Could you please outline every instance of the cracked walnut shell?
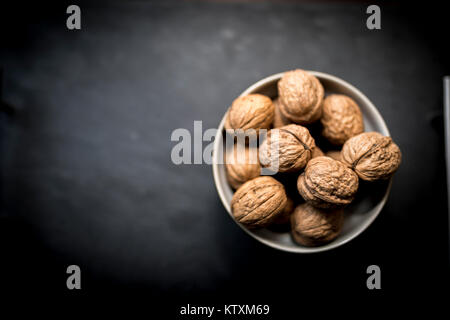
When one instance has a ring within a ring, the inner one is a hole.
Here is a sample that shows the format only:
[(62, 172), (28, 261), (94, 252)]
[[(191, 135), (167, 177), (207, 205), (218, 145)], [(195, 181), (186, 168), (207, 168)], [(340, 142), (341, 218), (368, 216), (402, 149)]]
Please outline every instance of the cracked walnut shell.
[(339, 234), (342, 228), (344, 215), (342, 209), (328, 210), (316, 208), (306, 203), (297, 206), (291, 216), (291, 233), (294, 240), (301, 245), (310, 246), (315, 246), (327, 243), (335, 239)]
[(280, 105), (280, 110), (285, 117), (296, 123), (303, 124), (309, 124), (319, 119), (322, 113), (322, 103), (324, 95), (324, 89), (318, 78), (303, 70), (297, 69), (297, 70), (285, 72), (284, 74), (278, 83), (278, 90), (281, 104)]
[(260, 146), (260, 162), (263, 167), (272, 167), (275, 171), (282, 172), (293, 172), (298, 171), (305, 167), (307, 163), (312, 157), (312, 152), (315, 148), (315, 144), (314, 140), (310, 134), (308, 129), (302, 126), (294, 124), (291, 124), (277, 129), (273, 129), (269, 131), (266, 138)]
[(309, 161), (304, 171), (299, 177), (297, 183), (297, 187), (299, 192), (305, 201), (316, 207), (323, 208), (330, 208), (342, 206), (349, 204), (353, 200), (358, 188), (358, 176), (344, 164), (329, 157), (317, 157)]
[(390, 137), (384, 136), (377, 132), (366, 132), (349, 139), (343, 146), (341, 153), (342, 162), (354, 170), (361, 179), (368, 181), (373, 181), (381, 179), (387, 179), (393, 175), (400, 165), (402, 156), (399, 147), (394, 143)]
[(260, 176), (261, 169), (258, 158), (258, 152), (257, 148), (250, 148), (246, 146), (240, 146), (234, 145), (233, 150), (227, 151), (225, 159), (225, 166), (227, 179), (232, 188), (237, 189), (244, 183), (247, 181)]
[(266, 227), (273, 222), (279, 214), (281, 214), (285, 207), (287, 202), (287, 196), (283, 185), (272, 177), (268, 176), (261, 176), (246, 182), (234, 193), (231, 203), (231, 208), (234, 218), (240, 223), (250, 228)]
[(321, 122), (323, 127), (322, 135), (335, 145), (342, 145), (350, 138), (363, 132), (364, 128), (363, 117), (359, 107), (353, 99), (344, 95), (338, 94), (333, 94), (326, 97), (323, 102)]
[(259, 129), (269, 129), (273, 121), (274, 113), (274, 107), (272, 101), (269, 97), (259, 94), (250, 94), (245, 96), (241, 96), (234, 100), (228, 111), (225, 123), (225, 129), (244, 129), (242, 130), (255, 129), (257, 133)]

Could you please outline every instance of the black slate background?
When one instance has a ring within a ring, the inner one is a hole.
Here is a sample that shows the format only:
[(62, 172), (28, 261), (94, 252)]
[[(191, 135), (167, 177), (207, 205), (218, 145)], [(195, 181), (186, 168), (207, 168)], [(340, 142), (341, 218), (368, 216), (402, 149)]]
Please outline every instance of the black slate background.
[[(13, 111), (0, 114), (0, 204), (1, 292), (31, 293), (35, 299), (47, 295), (96, 299), (105, 295), (144, 296), (153, 307), (169, 304), (166, 314), (173, 317), (182, 303), (269, 303), (275, 313), (296, 308), (286, 301), (309, 301), (324, 295), (367, 298), (394, 297), (400, 294), (425, 295), (447, 288), (449, 260), (444, 148), (442, 117), (442, 76), (449, 73), (448, 48), (438, 35), (447, 33), (442, 7), (382, 4), (382, 31), (368, 31), (365, 25), (367, 3), (232, 2), (174, 1), (136, 1), (82, 4), (82, 31), (68, 31), (65, 26), (67, 4), (29, 4), (26, 11), (21, 3), (1, 4), (1, 35), (2, 100)], [(193, 120), (202, 120), (204, 129), (216, 127), (230, 102), (249, 85), (268, 75), (298, 67), (335, 74), (355, 85), (365, 93), (379, 109), (403, 154), (403, 164), (395, 177), (389, 201), (379, 217), (369, 229), (351, 243), (330, 252), (313, 255), (295, 255), (268, 248), (247, 236), (227, 215), (216, 193), (210, 165), (173, 165), (170, 159), (172, 130), (182, 127), (193, 131)], [(82, 271), (82, 291), (70, 293), (65, 286), (67, 265), (78, 264)], [(382, 290), (376, 293), (365, 288), (367, 265), (378, 264), (382, 271)]]

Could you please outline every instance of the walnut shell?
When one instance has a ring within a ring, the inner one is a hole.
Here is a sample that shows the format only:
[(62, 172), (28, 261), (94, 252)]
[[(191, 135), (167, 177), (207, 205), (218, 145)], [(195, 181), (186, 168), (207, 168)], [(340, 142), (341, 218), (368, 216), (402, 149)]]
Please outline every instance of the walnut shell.
[(281, 103), (280, 105), (280, 109), (283, 115), (294, 122), (301, 124), (309, 124), (319, 119), (322, 112), (322, 104), (324, 93), (324, 88), (318, 79), (309, 73), (303, 70), (297, 69), (297, 70), (285, 72), (284, 74), (278, 83), (278, 90)]
[(326, 156), (338, 161), (341, 161), (341, 151), (336, 150), (333, 150), (326, 152), (325, 156)]
[(332, 159), (328, 157), (317, 157), (309, 161), (304, 172), (298, 177), (297, 186), (299, 192), (305, 201), (316, 207), (323, 208), (330, 208), (347, 205), (353, 200), (358, 187), (358, 175), (341, 162)]
[(324, 99), (323, 104), (321, 121), (323, 128), (322, 135), (329, 140), (332, 144), (341, 145), (345, 143), (345, 141), (352, 137), (361, 133), (364, 131), (364, 126), (363, 117), (359, 107), (354, 100), (347, 96), (339, 94), (332, 94)]
[(310, 246), (316, 246), (327, 243), (335, 239), (339, 234), (341, 232), (344, 218), (344, 214), (342, 209), (328, 210), (316, 208), (306, 203), (297, 206), (291, 216), (291, 233), (294, 240), (301, 245)]
[(281, 113), (280, 106), (281, 102), (279, 98), (278, 98), (273, 101), (274, 109), (273, 128), (278, 128), (292, 123), (292, 121), (287, 118)]
[(284, 225), (289, 223), (290, 221), (290, 216), (294, 209), (294, 201), (289, 197), (287, 197), (287, 201), (285, 206), (281, 213), (273, 220), (273, 224), (276, 225)]
[(402, 156), (399, 147), (393, 142), (391, 138), (376, 132), (366, 132), (349, 139), (344, 145), (341, 152), (342, 162), (354, 170), (361, 179), (368, 181), (374, 181), (380, 179), (386, 179), (392, 176), (398, 168), (401, 162)]
[(261, 170), (258, 158), (258, 150), (255, 148), (250, 148), (242, 145), (242, 148), (238, 148), (236, 144), (234, 147), (234, 152), (226, 152), (225, 159), (225, 167), (228, 181), (232, 188), (237, 189), (244, 183), (247, 181), (260, 176)]
[(228, 111), (225, 123), (225, 129), (244, 129), (242, 130), (254, 129), (258, 132), (261, 129), (269, 129), (273, 121), (274, 111), (274, 107), (272, 101), (269, 97), (259, 94), (250, 94), (245, 96), (241, 96), (234, 100)]
[(312, 151), (312, 158), (315, 158), (320, 156), (324, 156), (324, 154), (322, 150), (317, 146), (315, 146), (315, 147)]
[(293, 172), (298, 171), (305, 167), (308, 161), (311, 159), (312, 153), (315, 147), (315, 143), (307, 128), (296, 124), (292, 124), (279, 128), (270, 130), (260, 147), (260, 162), (263, 167), (278, 166), (278, 172)]
[(283, 211), (286, 205), (287, 199), (286, 193), (283, 185), (272, 177), (268, 176), (261, 176), (246, 182), (234, 193), (231, 203), (231, 208), (233, 215), (238, 222), (250, 228), (266, 227)]

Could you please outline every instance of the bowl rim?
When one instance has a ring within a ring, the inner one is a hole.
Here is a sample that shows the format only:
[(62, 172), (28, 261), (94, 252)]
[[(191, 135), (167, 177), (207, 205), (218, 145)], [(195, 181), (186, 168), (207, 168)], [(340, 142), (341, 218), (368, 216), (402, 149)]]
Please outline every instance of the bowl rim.
[[(272, 248), (287, 252), (307, 254), (327, 251), (341, 246), (353, 240), (368, 228), (378, 216), (382, 210), (388, 198), (392, 184), (392, 178), (390, 178), (385, 193), (380, 201), (374, 208), (375, 212), (357, 228), (357, 230), (347, 238), (340, 241), (336, 241), (317, 247), (304, 247), (299, 245), (298, 247), (288, 247), (266, 239), (252, 232), (236, 221), (232, 215), (230, 205), (226, 200), (225, 192), (222, 186), (219, 176), (219, 159), (218, 158), (221, 153), (218, 149), (223, 146), (218, 138), (222, 136), (227, 113), (226, 111), (219, 125), (213, 147), (213, 161), (212, 165), (214, 181), (216, 188), (222, 203), (231, 219), (243, 230), (254, 239)], [(386, 136), (390, 136), (388, 128), (384, 120), (375, 105), (358, 89), (346, 81), (332, 75), (317, 71), (305, 70), (315, 76), (320, 80), (322, 79), (337, 83), (342, 86), (345, 87), (366, 104), (378, 124), (381, 128), (380, 132)], [(247, 95), (253, 93), (262, 87), (281, 78), (285, 72), (281, 72), (266, 77), (256, 82), (243, 91), (239, 96)]]

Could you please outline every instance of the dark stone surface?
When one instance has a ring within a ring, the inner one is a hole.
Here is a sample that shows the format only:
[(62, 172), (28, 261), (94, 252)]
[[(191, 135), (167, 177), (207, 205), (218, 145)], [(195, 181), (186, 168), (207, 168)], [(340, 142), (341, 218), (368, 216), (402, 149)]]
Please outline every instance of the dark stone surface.
[[(381, 266), (383, 293), (414, 292), (424, 287), (445, 286), (448, 269), (448, 228), (442, 126), (442, 76), (450, 71), (444, 58), (448, 51), (444, 44), (431, 36), (440, 27), (438, 19), (417, 19), (418, 8), (407, 10), (400, 6), (382, 6), (382, 31), (368, 31), (365, 26), (365, 5), (354, 3), (336, 4), (163, 2), (132, 2), (82, 6), (82, 31), (70, 32), (65, 27), (65, 6), (61, 4), (46, 10), (36, 6), (27, 21), (18, 5), (2, 9), (1, 67), (3, 71), (3, 101), (14, 108), (14, 114), (0, 114), (1, 197), (0, 208), (3, 287), (24, 290), (38, 289), (50, 293), (65, 293), (66, 265), (79, 264), (83, 273), (83, 290), (90, 293), (136, 291), (182, 303), (210, 300), (220, 303), (271, 303), (277, 309), (281, 292), (287, 288), (298, 288), (297, 296), (305, 300), (308, 293), (349, 291), (364, 297), (372, 295), (365, 287), (367, 265), (374, 264)], [(202, 120), (204, 129), (216, 127), (231, 101), (249, 85), (265, 76), (298, 67), (334, 74), (355, 85), (369, 97), (379, 109), (403, 154), (403, 163), (395, 177), (390, 198), (383, 212), (371, 227), (354, 241), (334, 251), (315, 255), (297, 255), (274, 251), (248, 237), (227, 215), (216, 193), (210, 165), (173, 165), (169, 154), (175, 143), (170, 141), (171, 132), (178, 127), (193, 130), (193, 120)], [(430, 13), (439, 14), (439, 8), (430, 9)]]

